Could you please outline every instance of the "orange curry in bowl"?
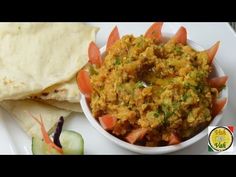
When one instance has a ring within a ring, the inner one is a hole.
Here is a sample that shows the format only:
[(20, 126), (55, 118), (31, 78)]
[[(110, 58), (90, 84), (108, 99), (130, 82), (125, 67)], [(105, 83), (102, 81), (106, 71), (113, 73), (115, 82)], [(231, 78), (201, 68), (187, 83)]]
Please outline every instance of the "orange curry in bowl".
[(119, 138), (130, 143), (145, 146), (163, 146), (177, 144), (192, 137), (205, 128), (223, 108), (227, 99), (217, 100), (218, 94), (224, 87), (228, 78), (227, 76), (212, 78), (208, 78), (212, 70), (212, 61), (216, 53), (219, 46), (219, 41), (211, 49), (204, 51), (196, 51), (187, 44), (187, 35), (185, 27), (181, 27), (175, 35), (165, 43), (161, 33), (162, 23), (154, 23), (145, 34), (138, 37), (131, 35), (126, 35), (121, 38), (116, 26), (110, 35), (107, 44), (106, 54), (103, 60), (96, 45), (93, 41), (89, 47), (89, 61), (87, 66), (78, 73), (77, 80), (80, 90), (86, 97), (94, 118), (98, 120), (102, 127), (110, 133)]

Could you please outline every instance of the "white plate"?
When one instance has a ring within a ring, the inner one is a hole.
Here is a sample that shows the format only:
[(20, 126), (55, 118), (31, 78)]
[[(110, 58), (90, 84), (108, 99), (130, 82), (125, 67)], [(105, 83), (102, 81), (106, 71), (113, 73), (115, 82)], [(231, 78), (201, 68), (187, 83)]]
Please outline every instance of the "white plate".
[[(236, 107), (236, 94), (232, 94), (232, 90), (236, 90), (236, 79), (235, 69), (236, 63), (236, 35), (227, 23), (165, 23), (163, 31), (173, 33), (178, 29), (180, 25), (184, 25), (187, 29), (190, 39), (202, 45), (203, 47), (208, 48), (218, 40), (221, 40), (221, 45), (216, 57), (223, 60), (217, 61), (229, 77), (229, 101), (221, 122), (220, 125), (233, 125), (236, 127), (236, 109), (232, 109)], [(73, 114), (68, 121), (66, 121), (64, 128), (75, 130), (81, 133), (85, 140), (85, 154), (134, 154), (134, 153), (117, 146), (98, 133), (89, 123), (83, 114)], [(21, 129), (9, 115), (4, 110), (0, 109), (0, 154), (31, 154), (31, 140)], [(133, 30), (135, 35), (138, 35), (144, 33), (151, 23), (92, 23), (92, 24), (100, 27), (97, 37), (97, 42), (100, 47), (104, 45), (109, 34), (113, 27), (117, 25), (122, 32), (121, 35)], [(209, 153), (207, 147), (207, 136), (197, 143), (183, 150), (173, 153), (174, 154), (217, 154), (215, 153)], [(236, 146), (233, 153), (236, 154)]]

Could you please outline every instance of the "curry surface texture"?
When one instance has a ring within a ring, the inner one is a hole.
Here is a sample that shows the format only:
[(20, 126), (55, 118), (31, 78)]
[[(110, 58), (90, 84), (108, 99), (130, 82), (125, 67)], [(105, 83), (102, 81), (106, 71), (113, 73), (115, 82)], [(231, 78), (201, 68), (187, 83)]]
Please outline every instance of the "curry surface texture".
[(212, 70), (211, 65), (208, 61), (208, 56), (206, 52), (199, 52), (192, 49), (189, 45), (175, 44), (170, 41), (165, 43), (159, 43), (152, 39), (145, 38), (144, 36), (136, 37), (130, 35), (126, 35), (112, 46), (106, 55), (103, 64), (100, 69), (90, 65), (90, 73), (93, 90), (90, 106), (93, 114), (96, 118), (106, 114), (109, 114), (117, 118), (117, 123), (111, 133), (116, 136), (122, 139), (131, 131), (138, 128), (147, 128), (148, 130), (144, 138), (135, 144), (146, 146), (162, 146), (167, 144), (172, 133), (176, 134), (183, 141), (193, 136), (209, 124), (213, 118), (211, 115), (212, 102), (218, 93), (216, 89), (210, 87), (207, 81), (209, 74)]

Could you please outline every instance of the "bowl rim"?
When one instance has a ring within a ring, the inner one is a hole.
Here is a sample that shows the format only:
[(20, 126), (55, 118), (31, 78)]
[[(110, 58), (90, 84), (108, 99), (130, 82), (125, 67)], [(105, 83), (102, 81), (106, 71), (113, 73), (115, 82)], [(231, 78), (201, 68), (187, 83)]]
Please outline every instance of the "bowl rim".
[[(228, 85), (227, 83), (225, 89), (221, 92), (220, 97), (221, 99), (223, 94), (227, 99), (226, 103), (225, 105), (221, 112), (211, 121), (211, 123), (200, 132), (191, 138), (176, 145), (163, 146), (153, 147), (148, 147), (131, 144), (114, 136), (102, 128), (97, 119), (93, 117), (89, 107), (86, 101), (85, 97), (81, 92), (81, 97), (80, 102), (82, 109), (86, 117), (90, 123), (98, 132), (111, 141), (116, 144), (130, 151), (143, 154), (164, 154), (173, 152), (178, 151), (196, 143), (197, 142), (207, 135), (208, 130), (208, 126), (216, 126), (221, 120), (223, 116), (224, 111), (227, 106), (228, 102)], [(213, 66), (217, 72), (218, 77), (219, 76), (223, 76), (226, 75), (218, 63), (217, 64), (216, 57), (213, 61)], [(195, 42), (191, 40), (187, 39), (187, 44), (191, 46), (193, 48), (199, 51), (204, 50), (202, 46)], [(106, 54), (105, 53), (106, 45), (105, 45), (99, 49), (102, 55)], [(174, 35), (170, 33), (162, 33), (165, 38), (169, 38)]]

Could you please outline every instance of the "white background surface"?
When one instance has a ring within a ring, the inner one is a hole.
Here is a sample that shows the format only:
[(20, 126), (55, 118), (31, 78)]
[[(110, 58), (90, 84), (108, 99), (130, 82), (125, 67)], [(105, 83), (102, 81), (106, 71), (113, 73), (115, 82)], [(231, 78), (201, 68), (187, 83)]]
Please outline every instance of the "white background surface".
[[(221, 45), (217, 54), (216, 59), (224, 71), (229, 77), (229, 102), (220, 125), (232, 125), (236, 127), (236, 95), (233, 90), (236, 90), (236, 35), (228, 23), (165, 23), (162, 30), (165, 32), (175, 33), (180, 26), (182, 25), (186, 27), (188, 32), (188, 38), (198, 43), (205, 48), (211, 47), (216, 41), (221, 40)], [(64, 129), (71, 129), (80, 132), (84, 138), (85, 144), (85, 154), (136, 154), (134, 153), (119, 147), (103, 137), (91, 126), (83, 114), (72, 114), (65, 124)], [(6, 111), (0, 109), (0, 154), (31, 154), (31, 138), (29, 138), (10, 116)], [(109, 34), (115, 25), (118, 26), (121, 36), (125, 34), (130, 34), (139, 35), (145, 33), (146, 30), (152, 23), (93, 23), (91, 24), (100, 27), (100, 30), (97, 35), (97, 43), (100, 48), (105, 44)], [(209, 153), (207, 146), (207, 136), (200, 141), (189, 147), (183, 150), (171, 154), (218, 154), (216, 153)], [(233, 153), (230, 154), (236, 154), (236, 146)]]

